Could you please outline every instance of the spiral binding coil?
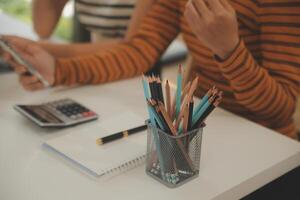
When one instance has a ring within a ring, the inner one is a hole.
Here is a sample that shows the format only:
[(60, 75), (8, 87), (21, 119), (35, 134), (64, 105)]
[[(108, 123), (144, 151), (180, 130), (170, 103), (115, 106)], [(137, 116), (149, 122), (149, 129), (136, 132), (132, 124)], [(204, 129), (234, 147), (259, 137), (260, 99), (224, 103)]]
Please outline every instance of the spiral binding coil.
[(116, 166), (118, 167), (110, 168), (103, 170), (103, 175), (101, 176), (113, 176), (119, 174), (123, 172), (128, 171), (145, 163), (146, 157), (146, 155), (142, 155), (132, 160), (121, 162)]

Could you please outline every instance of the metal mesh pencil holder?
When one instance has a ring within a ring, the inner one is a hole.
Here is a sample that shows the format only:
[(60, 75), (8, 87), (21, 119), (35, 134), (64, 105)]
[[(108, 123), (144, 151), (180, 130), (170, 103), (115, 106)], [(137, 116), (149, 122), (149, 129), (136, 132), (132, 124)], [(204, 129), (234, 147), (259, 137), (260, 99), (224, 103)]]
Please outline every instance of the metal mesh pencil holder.
[(202, 136), (203, 127), (195, 129), (185, 134), (174, 136), (164, 132), (151, 124), (147, 121), (146, 123), (148, 127), (147, 140), (146, 168), (146, 173), (150, 176), (167, 186), (171, 188), (177, 187), (185, 183), (199, 175), (200, 161), (201, 150)]

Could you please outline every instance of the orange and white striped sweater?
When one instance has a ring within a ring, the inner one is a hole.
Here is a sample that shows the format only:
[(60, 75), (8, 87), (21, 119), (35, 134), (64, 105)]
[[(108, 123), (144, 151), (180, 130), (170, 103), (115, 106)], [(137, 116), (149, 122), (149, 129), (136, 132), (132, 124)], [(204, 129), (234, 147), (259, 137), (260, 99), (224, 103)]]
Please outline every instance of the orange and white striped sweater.
[(202, 96), (213, 84), (225, 92), (222, 107), (272, 129), (276, 130), (292, 138), (296, 138), (296, 129), (292, 116), (295, 110), (296, 100), (300, 90), (300, 0), (229, 0), (237, 13), (239, 25), (240, 43), (229, 58), (223, 61), (216, 60), (214, 54), (195, 37), (183, 16), (187, 0), (159, 0), (152, 7), (148, 15), (144, 20), (138, 32), (129, 42), (117, 44), (112, 49), (101, 49), (93, 54), (79, 57), (58, 59), (55, 73), (56, 85), (89, 84), (96, 84), (135, 76), (147, 71), (153, 66), (174, 38), (181, 32), (193, 59), (192, 78), (199, 75), (199, 86), (198, 95)]

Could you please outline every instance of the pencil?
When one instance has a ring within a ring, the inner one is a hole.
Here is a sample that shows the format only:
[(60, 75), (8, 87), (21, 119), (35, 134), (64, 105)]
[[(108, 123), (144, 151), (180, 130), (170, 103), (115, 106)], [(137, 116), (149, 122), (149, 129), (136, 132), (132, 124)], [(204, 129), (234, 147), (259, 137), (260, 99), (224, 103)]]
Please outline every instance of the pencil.
[(176, 98), (176, 108), (175, 106), (176, 117), (178, 117), (180, 111), (181, 105), (181, 100), (182, 84), (182, 67), (183, 66), (179, 65), (177, 79), (177, 83)]
[(160, 109), (158, 104), (155, 104), (154, 107), (162, 123), (163, 127), (162, 131), (163, 129), (165, 132), (170, 134), (173, 135), (173, 133), (176, 133), (172, 131), (170, 126), (168, 124), (167, 120), (164, 116), (161, 110)]
[(157, 101), (161, 100), (160, 99), (159, 90), (158, 86), (159, 88), (158, 84), (157, 79), (154, 75), (152, 75), (153, 85), (155, 96), (154, 100)]
[[(181, 99), (182, 104), (181, 103), (181, 107), (183, 103), (184, 102), (184, 98), (187, 94), (190, 89), (191, 85), (191, 82), (188, 82), (186, 86), (184, 88), (182, 92)], [(173, 101), (172, 101), (170, 113), (171, 119), (174, 120), (175, 118), (175, 111), (176, 99), (176, 95), (177, 95), (175, 92), (175, 96)]]
[[(147, 100), (149, 107), (149, 109), (151, 113), (154, 117), (156, 122), (157, 122), (158, 126), (159, 129), (164, 130), (165, 130), (163, 123), (155, 109), (150, 100)], [(151, 124), (154, 126), (155, 126), (155, 124)]]
[(188, 129), (188, 125), (189, 113), (188, 114), (189, 110), (188, 105), (187, 105), (185, 106), (184, 107), (184, 111), (182, 123), (183, 129), (183, 133), (187, 133)]
[(201, 108), (208, 100), (211, 96), (212, 95), (214, 94), (217, 89), (216, 90), (215, 85), (213, 88), (209, 89), (209, 90), (201, 100), (195, 108), (193, 114), (194, 117), (196, 114)]
[(160, 105), (158, 107), (160, 111), (161, 112), (163, 117), (164, 117), (167, 124), (172, 134), (172, 135), (176, 135), (176, 130), (173, 125), (171, 120), (166, 111), (163, 104), (161, 102), (157, 103)]
[(157, 85), (159, 97), (159, 101), (160, 101), (164, 104), (165, 104), (164, 99), (164, 97), (162, 89), (162, 85), (161, 81), (159, 77), (157, 77)]
[(145, 99), (149, 99), (150, 98), (149, 91), (149, 84), (148, 86), (146, 78), (143, 74), (142, 76), (142, 80), (144, 92)]
[(151, 77), (148, 77), (149, 86), (151, 95), (151, 98), (156, 99), (156, 92), (155, 94), (154, 88), (153, 81)]
[(171, 99), (170, 86), (168, 80), (167, 80), (165, 85), (166, 99), (166, 106), (167, 112), (170, 118), (172, 119), (171, 110)]
[(192, 129), (192, 120), (193, 112), (194, 102), (192, 98), (189, 104), (189, 111), (188, 120), (187, 131), (191, 131)]
[(181, 106), (182, 108), (185, 102), (186, 102), (188, 97), (188, 93), (190, 89), (191, 85), (191, 82), (188, 82), (186, 86), (184, 87), (181, 98), (181, 102), (182, 102)]
[[(145, 76), (143, 74), (142, 79), (143, 87), (144, 91), (144, 95), (146, 100), (149, 99), (150, 99), (149, 88), (149, 83), (147, 81)], [(152, 113), (151, 113), (149, 109), (149, 105), (147, 105), (149, 117), (152, 124), (154, 125), (155, 123), (154, 117)]]
[(209, 97), (211, 98), (207, 101), (205, 103), (201, 108), (199, 111), (199, 112), (196, 113), (195, 117), (193, 117), (192, 124), (192, 126), (194, 126), (200, 117), (205, 113), (208, 108), (213, 102), (215, 100), (216, 96), (211, 96), (213, 97)]
[(115, 133), (111, 135), (100, 138), (96, 140), (96, 142), (98, 145), (102, 145), (119, 139), (127, 137), (130, 135), (132, 135), (140, 132), (147, 129), (147, 125), (142, 125), (134, 128), (119, 132)]
[(190, 89), (191, 83), (192, 82), (188, 82), (184, 88), (182, 92), (182, 96), (181, 99), (183, 101), (184, 98)]
[[(196, 77), (193, 81), (189, 91), (185, 98), (184, 97), (183, 105), (185, 105), (191, 100), (196, 89), (198, 85), (198, 77)], [(178, 118), (177, 118), (175, 123), (175, 127), (178, 127), (183, 114), (183, 110), (185, 109), (181, 109), (181, 112), (179, 114)]]
[(175, 117), (176, 113), (175, 115), (176, 100), (176, 92), (171, 105), (171, 110), (170, 115), (173, 122), (174, 120), (176, 116)]
[[(155, 146), (156, 146), (158, 159), (161, 167), (161, 174), (163, 177), (163, 175), (165, 171), (165, 165), (161, 149), (161, 147), (158, 135), (156, 133), (152, 133), (153, 135)], [(150, 104), (149, 98), (147, 98), (146, 100), (151, 123), (154, 128), (155, 125), (156, 127), (155, 116), (155, 112)], [(160, 123), (159, 119), (156, 120), (157, 121), (159, 122), (156, 122), (162, 126)], [(153, 158), (154, 160), (156, 159), (154, 158)], [(149, 95), (147, 96), (149, 97)], [(146, 86), (145, 87), (146, 89)]]
[[(183, 114), (181, 118), (181, 119), (178, 124), (175, 124), (175, 128), (177, 129), (178, 128), (178, 133), (185, 133), (189, 131), (189, 126), (190, 126), (192, 125), (189, 125), (190, 113), (190, 108), (192, 109), (189, 102), (189, 104), (186, 104), (183, 108)], [(177, 127), (179, 126), (179, 128)]]
[(212, 103), (214, 104), (211, 104), (204, 114), (198, 119), (193, 128), (197, 128), (201, 126), (201, 125), (208, 116), (209, 115), (210, 115), (213, 110), (219, 105), (222, 99), (222, 96), (219, 96), (218, 99), (217, 99)]
[[(181, 101), (182, 102), (181, 107), (183, 104), (184, 100), (187, 95), (188, 91), (189, 92), (191, 85), (191, 84), (189, 81), (186, 86), (184, 88), (182, 92)], [(172, 108), (173, 106), (175, 110), (176, 98), (176, 93), (175, 96), (174, 100), (172, 104)]]

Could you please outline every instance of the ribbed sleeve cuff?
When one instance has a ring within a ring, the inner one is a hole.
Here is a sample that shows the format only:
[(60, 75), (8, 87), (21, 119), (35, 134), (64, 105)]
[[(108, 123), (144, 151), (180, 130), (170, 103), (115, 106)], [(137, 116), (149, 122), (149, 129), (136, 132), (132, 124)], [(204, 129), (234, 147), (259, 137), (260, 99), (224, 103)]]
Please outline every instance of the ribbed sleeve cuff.
[(64, 61), (64, 59), (58, 59), (56, 60), (55, 73), (55, 79), (54, 86), (62, 85), (66, 84), (68, 74), (68, 72), (70, 76), (70, 73), (67, 71), (70, 71), (70, 67), (68, 63), (69, 62)]
[(241, 55), (246, 50), (245, 45), (243, 41), (244, 40), (240, 40), (238, 44), (232, 52), (226, 59), (222, 59), (216, 55), (215, 58), (218, 63), (220, 67), (226, 71), (231, 69), (235, 67), (236, 61), (238, 61)]
[(226, 77), (230, 80), (234, 80), (235, 78), (243, 76), (247, 74), (248, 73), (244, 73), (249, 70), (249, 68), (253, 67), (251, 64), (249, 65), (251, 58), (251, 57), (242, 39), (240, 41), (237, 46), (231, 54), (231, 55), (224, 60), (219, 59), (221, 58), (216, 57), (215, 59), (217, 60), (219, 68), (225, 76)]

